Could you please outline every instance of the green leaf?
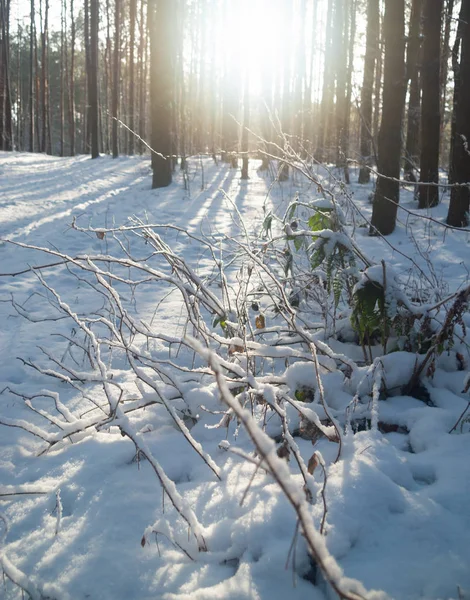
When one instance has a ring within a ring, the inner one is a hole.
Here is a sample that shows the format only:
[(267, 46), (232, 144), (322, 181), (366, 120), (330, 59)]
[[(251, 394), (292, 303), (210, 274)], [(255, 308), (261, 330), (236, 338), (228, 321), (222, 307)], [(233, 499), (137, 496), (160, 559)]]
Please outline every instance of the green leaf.
[(331, 220), (328, 214), (318, 211), (308, 219), (308, 226), (312, 232), (319, 231), (326, 229), (330, 229), (331, 224)]
[(303, 236), (295, 236), (294, 239), (294, 244), (296, 251), (298, 251), (302, 248), (304, 244), (304, 240)]
[(335, 308), (337, 308), (338, 307), (341, 296), (343, 283), (341, 275), (337, 273), (334, 278), (332, 287), (333, 289), (334, 300), (335, 304)]
[(321, 265), (325, 258), (324, 245), (324, 241), (313, 253), (311, 259), (311, 268), (314, 269), (318, 268)]
[(287, 221), (291, 221), (295, 213), (296, 207), (297, 209), (297, 205), (298, 204), (294, 203), (290, 206), (288, 213), (287, 214)]

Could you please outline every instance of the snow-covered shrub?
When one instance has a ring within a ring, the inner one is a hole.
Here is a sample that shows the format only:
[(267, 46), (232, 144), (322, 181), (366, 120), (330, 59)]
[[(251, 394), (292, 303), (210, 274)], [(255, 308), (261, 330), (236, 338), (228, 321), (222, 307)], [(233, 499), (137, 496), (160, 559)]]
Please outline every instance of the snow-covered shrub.
[[(44, 389), (30, 397), (12, 388), (4, 392), (23, 398), (32, 420), (0, 418), (2, 425), (20, 428), (43, 441), (42, 452), (65, 447), (90, 435), (121, 435), (134, 445), (136, 461), (145, 460), (174, 509), (170, 516), (160, 510), (157, 519), (142, 532), (141, 545), (147, 549), (155, 537), (163, 538), (190, 560), (202, 560), (213, 551), (219, 561), (240, 560), (245, 549), (242, 543), (218, 555), (217, 542), (203, 524), (201, 505), (188, 500), (175, 477), (170, 477), (153, 447), (157, 444), (153, 431), (162, 424), (179, 433), (213, 485), (230, 495), (225, 455), (236, 455), (256, 468), (241, 499), (242, 505), (257, 473), (278, 484), (278, 492), (293, 509), (293, 517), (303, 537), (305, 554), (317, 567), (316, 584), (326, 581), (341, 598), (378, 598), (384, 595), (367, 591), (359, 582), (345, 578), (327, 543), (336, 549), (336, 557), (350, 543), (329, 523), (327, 493), (329, 472), (336, 487), (341, 488), (336, 465), (344, 461), (368, 472), (360, 456), (367, 448), (360, 433), (373, 429), (369, 441), (380, 454), (379, 432), (404, 433), (414, 426), (415, 413), (409, 411), (403, 416), (383, 399), (400, 395), (407, 384), (414, 393), (421, 376), (425, 376), (456, 329), (465, 327), (462, 317), (470, 290), (456, 297), (441, 327), (429, 334), (426, 355), (416, 356), (408, 351), (388, 353), (397, 315), (405, 315), (413, 326), (432, 312), (432, 308), (413, 307), (390, 269), (371, 264), (341, 227), (341, 212), (334, 206), (323, 202), (303, 205), (297, 201), (281, 219), (272, 218), (264, 239), (243, 235), (216, 243), (168, 225), (151, 225), (135, 219), (123, 227), (75, 230), (109, 241), (110, 253), (71, 256), (49, 248), (39, 249), (60, 264), (64, 276), (76, 279), (77, 293), (86, 294), (89, 311), (80, 310), (48, 282), (47, 269), (35, 269), (50, 305), (75, 333), (64, 336), (64, 353), (56, 357), (44, 350), (47, 362), (29, 361), (31, 367), (72, 387), (79, 397), (71, 410), (56, 393)], [(148, 309), (168, 300), (168, 294), (178, 294), (177, 310), (184, 310), (183, 332), (161, 331), (146, 316)], [(160, 231), (173, 231), (204, 252), (198, 273), (164, 239)], [(345, 323), (359, 338), (341, 342), (337, 333)], [(228, 282), (225, 264), (238, 265), (237, 282)], [(418, 447), (426, 443), (417, 431), (411, 441)], [(33, 318), (12, 299), (12, 303), (23, 318)], [(298, 573), (312, 577), (307, 559)]]

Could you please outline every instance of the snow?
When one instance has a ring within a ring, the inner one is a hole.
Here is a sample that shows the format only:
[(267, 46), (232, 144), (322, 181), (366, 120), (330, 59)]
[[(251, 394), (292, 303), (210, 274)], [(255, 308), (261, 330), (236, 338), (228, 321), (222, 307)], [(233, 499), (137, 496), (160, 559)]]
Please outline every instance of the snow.
[[(151, 191), (149, 160), (141, 157), (88, 159), (0, 152), (0, 466), (0, 564), (5, 576), (0, 598), (21, 599), (21, 588), (33, 598), (126, 600), (136, 599), (324, 599), (336, 597), (329, 582), (312, 565), (308, 550), (322, 562), (330, 582), (355, 597), (435, 600), (466, 597), (470, 588), (470, 426), (465, 420), (452, 430), (469, 403), (469, 338), (462, 324), (456, 326), (456, 343), (439, 357), (433, 376), (423, 380), (430, 402), (408, 396), (404, 390), (421, 358), (407, 350), (381, 355), (382, 345), (372, 348), (373, 362), (368, 366), (346, 318), (338, 314), (336, 330), (342, 339), (327, 339), (326, 328), (306, 326), (302, 315), (292, 321), (318, 353), (318, 374), (308, 345), (273, 345), (272, 339), (288, 340), (260, 294), (260, 311), (266, 312), (266, 326), (247, 342), (235, 331), (236, 312), (224, 315), (216, 270), (225, 267), (226, 287), (233, 303), (244, 272), (258, 268), (259, 253), (240, 264), (241, 248), (260, 235), (268, 211), (284, 215), (289, 197), (306, 199), (299, 211), (334, 206), (299, 176), (277, 186), (250, 161), (250, 181), (240, 181), (238, 172), (205, 158), (190, 160), (189, 190), (178, 172), (170, 188)], [(386, 285), (406, 292), (407, 305), (432, 315), (434, 331), (441, 326), (452, 299), (433, 312), (430, 308), (469, 284), (470, 233), (443, 229), (448, 197), (420, 218), (410, 189), (403, 191), (398, 228), (386, 241), (370, 236), (362, 216), (370, 216), (369, 187), (334, 185), (331, 170), (319, 169), (318, 176), (330, 186), (341, 209), (343, 233), (314, 232), (360, 250), (370, 262), (361, 279), (382, 282), (386, 262)], [(147, 268), (138, 277), (150, 279), (130, 293), (123, 283), (137, 272), (109, 230), (125, 227), (122, 239), (129, 243), (149, 225), (187, 264), (215, 313), (235, 329), (230, 335), (217, 324), (210, 335), (226, 351), (221, 358), (191, 339), (180, 294), (171, 293), (170, 281), (190, 292), (189, 281), (179, 281), (170, 267), (156, 262), (145, 239), (139, 238), (136, 253)], [(141, 333), (130, 338), (126, 354), (100, 352), (102, 340), (127, 323)], [(116, 314), (106, 313), (102, 296), (93, 285), (107, 286), (113, 276)], [(324, 434), (315, 443), (296, 434), (301, 419), (312, 422)], [(203, 233), (219, 250), (217, 269), (207, 247), (196, 240)], [(288, 441), (299, 460), (279, 457), (279, 439)], [(89, 271), (58, 266), (28, 269), (61, 262), (64, 254)], [(59, 371), (49, 357), (64, 361), (70, 371), (61, 378), (44, 376)], [(116, 418), (99, 427), (102, 409), (110, 403)], [(290, 401), (268, 414), (281, 388)], [(249, 384), (262, 402), (251, 405), (242, 386)], [(344, 423), (340, 457), (333, 423)], [(285, 231), (294, 238), (313, 234), (301, 226), (294, 232), (288, 224)], [(266, 370), (255, 374), (246, 367), (254, 356)], [(112, 255), (125, 259), (117, 273), (108, 264)], [(88, 314), (89, 346), (79, 325)], [(157, 380), (150, 365), (159, 363), (163, 379)], [(197, 357), (179, 343), (183, 337), (198, 353)], [(225, 240), (232, 238), (238, 243), (227, 254)], [(145, 328), (152, 343), (143, 346), (141, 334)], [(296, 395), (297, 390), (311, 390), (312, 399)], [(58, 319), (60, 306), (74, 319)], [(305, 470), (315, 452), (317, 469)], [(248, 348), (246, 354), (234, 359), (239, 346)], [(273, 221), (273, 236), (284, 234)], [(311, 315), (310, 324), (321, 321), (321, 315)], [(324, 518), (326, 536), (319, 533)], [(470, 327), (468, 311), (462, 321)]]

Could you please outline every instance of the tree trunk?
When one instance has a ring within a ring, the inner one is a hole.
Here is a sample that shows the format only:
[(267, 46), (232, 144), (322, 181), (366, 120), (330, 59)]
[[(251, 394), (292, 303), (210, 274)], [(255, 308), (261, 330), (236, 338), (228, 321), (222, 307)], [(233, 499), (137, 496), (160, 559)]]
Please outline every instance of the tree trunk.
[(371, 161), (372, 147), (372, 99), (374, 79), (374, 74), (378, 53), (378, 44), (380, 20), (379, 5), (379, 0), (368, 0), (367, 13), (366, 52), (364, 61), (363, 80), (361, 91), (361, 114), (360, 145), (361, 165), (358, 182), (361, 184), (367, 184), (370, 180), (370, 171), (368, 167)]
[(75, 156), (75, 81), (74, 77), (75, 61), (75, 39), (76, 33), (74, 11), (74, 0), (70, 0), (70, 20), (71, 18), (70, 26), (71, 30), (70, 63), (69, 86), (69, 127), (70, 149), (70, 155)]
[(59, 145), (60, 149), (59, 153), (62, 158), (64, 155), (64, 116), (65, 112), (64, 108), (65, 102), (65, 87), (64, 83), (65, 79), (64, 77), (65, 63), (65, 41), (66, 37), (65, 24), (66, 0), (61, 0), (61, 22), (60, 45), (60, 134)]
[(243, 105), (244, 115), (242, 136), (241, 145), (241, 149), (243, 154), (242, 159), (241, 180), (249, 180), (248, 169), (249, 164), (248, 149), (249, 151), (248, 142), (248, 129), (250, 125), (250, 100), (249, 77), (249, 73), (245, 71), (245, 77), (244, 94)]
[(29, 91), (30, 95), (29, 102), (29, 151), (34, 153), (35, 141), (35, 128), (34, 124), (35, 114), (34, 108), (35, 104), (35, 76), (34, 63), (35, 65), (34, 56), (34, 47), (35, 29), (34, 25), (35, 19), (35, 13), (34, 0), (31, 0), (30, 9), (30, 70)]
[(447, 0), (444, 15), (445, 22), (444, 25), (444, 34), (441, 53), (441, 70), (440, 74), (441, 88), (441, 105), (440, 142), (440, 155), (443, 156), (445, 149), (447, 140), (447, 136), (445, 136), (445, 128), (448, 122), (448, 111), (446, 110), (447, 104), (448, 65), (450, 52), (449, 41), (450, 41), (451, 25), (453, 18), (454, 0)]
[(4, 0), (0, 0), (0, 15), (1, 29), (0, 56), (0, 146), (3, 150), (10, 151), (13, 147), (12, 112), (10, 91), (9, 72), (9, 3)]
[(151, 101), (151, 121), (152, 135), (151, 139), (153, 176), (152, 183), (152, 188), (159, 188), (169, 186), (172, 181), (171, 154), (172, 142), (171, 128), (172, 118), (173, 83), (173, 52), (172, 25), (174, 5), (173, 0), (149, 0), (148, 27), (150, 37)]
[(120, 73), (120, 8), (121, 0), (115, 0), (115, 21), (114, 44), (113, 80), (112, 97), (112, 115), (113, 119), (112, 124), (112, 154), (113, 158), (117, 158), (119, 154), (118, 127), (118, 107), (119, 103)]
[(139, 43), (139, 49), (138, 53), (139, 57), (138, 62), (140, 67), (139, 96), (139, 139), (138, 143), (139, 153), (142, 154), (144, 150), (144, 146), (142, 141), (145, 137), (145, 124), (147, 81), (147, 52), (148, 46), (147, 42), (148, 38), (145, 34), (145, 23), (144, 0), (141, 0), (139, 31), (140, 36)]
[(345, 182), (349, 185), (350, 181), (348, 159), (350, 139), (350, 120), (351, 106), (352, 84), (352, 77), (354, 58), (354, 47), (356, 31), (356, 20), (357, 0), (354, 0), (350, 6), (350, 29), (349, 36), (348, 59), (346, 79), (346, 93), (344, 109), (343, 129), (341, 135), (341, 148), (344, 155), (343, 165)]
[(423, 0), (413, 0), (411, 11), (407, 50), (407, 78), (410, 82), (410, 86), (407, 119), (407, 131), (404, 164), (404, 176), (406, 180), (416, 182), (416, 177), (414, 172), (417, 168), (419, 156), (418, 156), (420, 121), (420, 113), (421, 93), (419, 68), (420, 62), (421, 34), (421, 19)]
[[(424, 0), (423, 21), (423, 33), (422, 90), (421, 133), (420, 181), (438, 183), (440, 131), (440, 100), (441, 96), (440, 81), (440, 54), (441, 40), (440, 35), (443, 0)], [(426, 208), (436, 206), (439, 201), (439, 188), (435, 185), (420, 185), (419, 190), (419, 208)]]
[(128, 98), (129, 106), (129, 128), (131, 131), (129, 132), (128, 155), (134, 155), (134, 128), (135, 106), (135, 73), (134, 56), (135, 34), (135, 28), (137, 4), (137, 0), (130, 0), (130, 5), (129, 24), (130, 30), (129, 53), (129, 100)]
[[(458, 71), (458, 77), (455, 84), (458, 88), (457, 99), (454, 103), (453, 111), (455, 120), (455, 126), (453, 131), (451, 163), (452, 175), (452, 182), (458, 184), (468, 183), (470, 168), (470, 152), (468, 144), (470, 137), (470, 87), (468, 83), (470, 79), (470, 0), (462, 0), (459, 20), (460, 48), (460, 61)], [(452, 188), (447, 221), (449, 225), (456, 227), (462, 227), (470, 225), (469, 213), (470, 207), (470, 190), (468, 184)]]
[(328, 115), (333, 109), (334, 88), (333, 65), (333, 38), (334, 34), (333, 23), (333, 0), (329, 0), (328, 5), (326, 31), (325, 52), (322, 95), (321, 106), (321, 114), (319, 128), (317, 147), (315, 153), (315, 159), (320, 162), (324, 161), (327, 153), (325, 146), (327, 142), (327, 133)]
[(377, 180), (373, 208), (370, 234), (374, 235), (378, 233), (385, 235), (392, 233), (395, 228), (397, 211), (399, 199), (399, 185), (402, 125), (405, 95), (405, 71), (404, 0), (385, 0), (385, 12), (383, 26), (385, 48), (384, 67), (384, 81), (382, 117), (378, 142), (378, 168), (380, 175)]
[(98, 41), (99, 19), (99, 0), (91, 0), (90, 9), (90, 72), (88, 80), (89, 82), (89, 124), (91, 136), (91, 158), (99, 158), (99, 130), (98, 107)]

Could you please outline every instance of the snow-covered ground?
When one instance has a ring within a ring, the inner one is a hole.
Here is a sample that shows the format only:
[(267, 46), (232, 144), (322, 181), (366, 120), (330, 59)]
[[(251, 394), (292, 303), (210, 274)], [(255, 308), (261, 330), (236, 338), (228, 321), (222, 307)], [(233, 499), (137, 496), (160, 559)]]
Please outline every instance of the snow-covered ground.
[[(115, 428), (77, 437), (42, 454), (45, 442), (17, 426), (24, 422), (52, 431), (44, 416), (31, 411), (24, 399), (48, 389), (53, 396), (33, 399), (35, 408), (50, 411), (57, 393), (63, 414), (83, 415), (90, 410), (76, 389), (33, 369), (28, 363), (51, 366), (46, 355), (68, 362), (74, 370), (86, 369), (67, 341), (81, 335), (68, 319), (58, 319), (57, 303), (38, 278), (38, 272), (75, 314), (102, 314), (97, 291), (61, 264), (31, 272), (28, 267), (61, 262), (59, 258), (6, 241), (56, 249), (63, 255), (119, 255), (120, 247), (112, 236), (77, 231), (72, 222), (83, 228), (111, 228), (129, 224), (128, 217), (180, 227), (199, 237), (202, 232), (214, 242), (241, 235), (235, 204), (250, 234), (258, 235), (268, 210), (281, 210), (296, 194), (303, 203), (319, 197), (319, 190), (298, 176), (274, 186), (269, 174), (259, 174), (252, 160), (249, 182), (240, 181), (239, 172), (206, 159), (192, 159), (186, 187), (180, 172), (168, 189), (152, 190), (148, 158), (63, 158), (0, 152), (0, 422), (0, 564), (7, 576), (0, 586), (0, 599), (22, 598), (21, 587), (34, 598), (126, 600), (131, 599), (268, 599), (336, 597), (309, 560), (305, 538), (296, 533), (296, 514), (272, 476), (220, 445), (223, 439), (249, 453), (253, 448), (243, 427), (218, 428), (222, 410), (216, 386), (207, 378), (186, 380), (181, 384), (195, 414), (202, 415), (190, 432), (221, 471), (220, 482), (183, 437), (160, 404), (135, 412), (130, 420), (201, 523), (208, 552), (198, 552), (193, 537), (164, 494), (148, 460), (137, 461), (134, 444)], [(460, 325), (460, 341), (440, 358), (433, 378), (425, 382), (432, 406), (398, 392), (377, 404), (379, 421), (392, 426), (387, 433), (369, 429), (344, 436), (341, 459), (334, 465), (338, 445), (324, 438), (316, 442), (294, 438), (306, 463), (314, 450), (320, 451), (327, 465), (325, 542), (347, 577), (358, 579), (369, 590), (381, 590), (393, 599), (445, 599), (470, 597), (470, 434), (468, 424), (449, 434), (470, 399), (464, 392), (470, 361), (468, 338)], [(397, 231), (385, 241), (369, 235), (363, 216), (370, 217), (369, 188), (353, 184), (348, 189), (356, 204), (354, 209), (326, 170), (321, 170), (322, 181), (333, 188), (357, 243), (375, 264), (383, 260), (411, 290), (409, 295), (434, 304), (469, 284), (470, 233), (442, 228), (448, 199), (422, 217), (410, 191), (404, 191)], [(167, 295), (168, 288), (143, 286), (126, 302), (160, 334), (181, 335), (186, 321), (178, 294)], [(164, 240), (198, 272), (207, 277), (214, 262), (201, 244), (174, 229), (161, 229)], [(330, 409), (339, 419), (354, 396), (340, 372), (324, 372), (322, 379)], [(409, 352), (387, 354), (380, 366), (389, 389), (410, 379), (415, 363)], [(317, 386), (312, 363), (291, 362), (284, 375), (286, 388), (292, 397), (298, 384)], [(317, 500), (307, 508), (318, 530), (323, 517), (323, 477), (317, 466), (311, 488)], [(113, 376), (132, 396), (136, 377), (125, 361), (113, 363)], [(359, 361), (358, 379), (367, 372), (359, 349), (338, 340), (332, 348)], [(87, 394), (99, 403), (103, 398), (102, 385), (86, 380)], [(228, 283), (236, 289), (240, 263), (227, 266)], [(301, 493), (303, 481), (291, 459), (292, 478)], [(153, 355), (166, 360), (165, 346), (156, 344)], [(275, 435), (282, 433), (279, 421), (266, 426)], [(299, 413), (293, 409), (287, 415), (294, 423)], [(468, 311), (463, 322), (470, 327)]]

